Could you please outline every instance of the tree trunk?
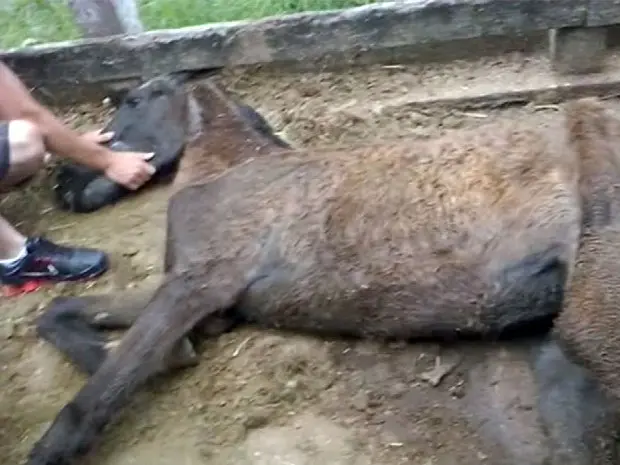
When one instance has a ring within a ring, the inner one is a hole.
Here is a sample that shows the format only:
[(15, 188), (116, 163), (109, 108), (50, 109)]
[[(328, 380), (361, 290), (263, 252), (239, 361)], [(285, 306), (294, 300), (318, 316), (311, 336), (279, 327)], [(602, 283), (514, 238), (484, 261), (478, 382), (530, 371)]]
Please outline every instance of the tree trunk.
[(76, 24), (83, 30), (83, 36), (88, 38), (101, 37), (122, 34), (133, 34), (142, 32), (143, 28), (140, 20), (137, 6), (135, 0), (69, 0), (69, 7), (71, 8)]
[(138, 6), (137, 5), (137, 0), (112, 0), (115, 4), (117, 13), (126, 33), (131, 34), (136, 34), (144, 31), (144, 29), (140, 19)]

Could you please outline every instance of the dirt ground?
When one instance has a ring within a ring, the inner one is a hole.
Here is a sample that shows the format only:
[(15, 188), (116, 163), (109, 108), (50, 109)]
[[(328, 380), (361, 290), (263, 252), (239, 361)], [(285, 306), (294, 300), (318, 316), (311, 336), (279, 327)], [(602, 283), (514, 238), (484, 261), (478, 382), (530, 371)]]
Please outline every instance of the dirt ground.
[[(201, 347), (202, 361), (198, 367), (158, 381), (141, 392), (87, 462), (94, 465), (181, 465), (362, 465), (503, 463), (504, 457), (494, 457), (488, 441), (502, 442), (502, 432), (491, 418), (484, 418), (484, 405), (494, 402), (493, 385), (481, 381), (496, 377), (496, 382), (511, 382), (510, 373), (482, 373), (455, 349), (430, 344), (406, 345), (343, 341), (326, 341), (298, 335), (259, 331), (245, 328), (207, 342)], [(49, 346), (36, 339), (32, 325), (38, 310), (55, 294), (108, 292), (157, 280), (161, 269), (167, 189), (158, 188), (100, 212), (80, 217), (55, 210), (49, 197), (53, 180), (44, 178), (29, 187), (0, 199), (0, 211), (28, 233), (44, 233), (56, 241), (103, 248), (111, 254), (114, 268), (96, 283), (59, 286), (15, 299), (4, 299), (0, 305), (0, 463), (19, 464), (56, 414), (81, 386), (85, 379)], [(491, 118), (538, 118), (543, 125), (558, 109), (530, 106), (489, 111), (466, 112), (441, 110), (411, 111), (400, 98), (424, 79), (406, 67), (372, 67), (363, 72), (286, 76), (258, 72), (225, 75), (225, 83), (248, 103), (255, 105), (278, 131), (293, 144), (306, 147), (411, 136), (427, 137), (453, 128), (479, 124)], [(79, 107), (65, 117), (76, 127), (91, 128), (107, 118), (104, 107)], [(533, 386), (515, 385), (511, 407), (520, 415), (531, 415), (532, 407), (522, 404), (520, 396)], [(537, 456), (538, 443), (514, 454)], [(469, 356), (479, 360), (490, 356), (487, 348)], [(511, 357), (509, 353), (497, 350), (492, 357)], [(490, 439), (480, 436), (481, 429), (489, 432)]]

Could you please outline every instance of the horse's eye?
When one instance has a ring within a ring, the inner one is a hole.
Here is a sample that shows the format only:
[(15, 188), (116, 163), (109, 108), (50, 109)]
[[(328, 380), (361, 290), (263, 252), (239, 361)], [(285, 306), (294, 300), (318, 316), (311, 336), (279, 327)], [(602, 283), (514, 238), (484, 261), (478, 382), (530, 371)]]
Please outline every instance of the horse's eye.
[(125, 102), (128, 105), (132, 107), (136, 107), (139, 104), (140, 100), (138, 97), (128, 97)]

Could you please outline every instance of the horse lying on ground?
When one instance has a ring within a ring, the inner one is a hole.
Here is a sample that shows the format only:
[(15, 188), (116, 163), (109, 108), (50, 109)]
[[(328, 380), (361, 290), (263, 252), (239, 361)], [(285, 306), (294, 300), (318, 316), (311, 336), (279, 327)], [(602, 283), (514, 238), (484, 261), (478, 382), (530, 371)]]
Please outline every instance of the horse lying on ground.
[[(184, 131), (186, 145), (168, 208), (164, 280), (152, 294), (55, 298), (38, 322), (38, 333), (92, 377), (63, 409), (30, 453), (29, 465), (64, 465), (87, 453), (103, 429), (152, 375), (197, 362), (189, 336), (215, 336), (242, 323), (324, 336), (414, 340), (495, 339), (546, 332), (560, 313), (553, 340), (538, 336), (521, 345), (506, 345), (516, 358), (530, 361), (527, 346), (534, 348), (530, 371), (517, 376), (533, 378), (539, 390), (535, 418), (516, 415), (533, 432), (523, 440), (544, 440), (536, 455), (505, 430), (506, 454), (495, 464), (613, 464), (618, 459), (615, 449), (616, 422), (608, 395), (618, 398), (616, 374), (620, 362), (613, 297), (618, 261), (616, 216), (620, 199), (620, 124), (598, 101), (585, 99), (565, 105), (565, 118), (545, 129), (499, 123), (458, 131), (433, 141), (402, 140), (394, 143), (349, 149), (295, 150), (274, 136), (258, 113), (237, 103), (211, 81), (187, 90), (176, 81), (159, 77), (130, 92), (121, 108), (137, 123), (150, 112), (153, 131)], [(116, 350), (111, 350), (100, 329), (129, 328)], [(487, 406), (500, 420), (510, 414), (494, 406)], [(595, 379), (575, 362), (582, 363), (596, 375)], [(497, 387), (492, 395), (501, 397), (503, 388)], [(568, 304), (561, 313), (565, 292)]]

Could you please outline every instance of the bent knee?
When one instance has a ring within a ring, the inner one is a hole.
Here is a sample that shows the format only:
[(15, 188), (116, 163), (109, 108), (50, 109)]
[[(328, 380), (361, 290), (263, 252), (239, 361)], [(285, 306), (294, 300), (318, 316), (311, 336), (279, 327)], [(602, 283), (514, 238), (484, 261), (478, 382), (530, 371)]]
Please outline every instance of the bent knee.
[(27, 120), (14, 120), (9, 123), (8, 134), (10, 153), (10, 163), (28, 171), (35, 171), (44, 165), (46, 151), (42, 134), (38, 127), (33, 123)]

